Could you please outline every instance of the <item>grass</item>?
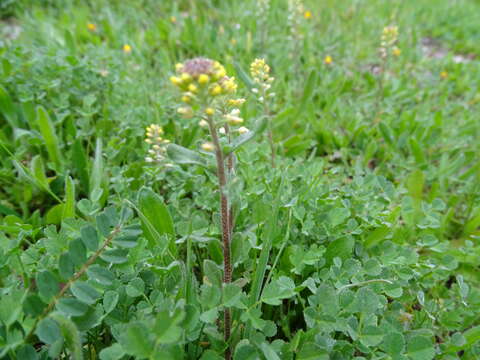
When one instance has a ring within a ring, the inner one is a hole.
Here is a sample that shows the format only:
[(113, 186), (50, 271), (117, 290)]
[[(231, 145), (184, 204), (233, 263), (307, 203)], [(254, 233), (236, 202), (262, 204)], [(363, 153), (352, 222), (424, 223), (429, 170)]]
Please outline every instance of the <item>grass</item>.
[[(234, 359), (476, 359), (480, 357), (480, 280), (477, 269), (480, 264), (480, 175), (479, 69), (478, 15), (480, 3), (466, 0), (370, 1), (303, 1), (303, 10), (280, 0), (271, 0), (269, 8), (259, 9), (261, 1), (144, 1), (0, 0), (0, 231), (0, 359), (221, 359), (229, 346)], [(212, 159), (199, 148), (210, 136), (193, 120), (184, 120), (178, 113), (178, 93), (169, 81), (176, 64), (200, 55), (220, 61), (238, 84), (237, 96), (247, 99), (240, 112), (248, 129), (260, 129), (261, 119), (268, 118), (274, 147), (265, 132), (235, 150), (236, 168), (226, 189), (236, 220), (231, 240), (232, 284), (222, 284), (223, 260), (217, 185)], [(145, 128), (151, 124), (161, 125), (170, 143), (169, 166), (146, 162)], [(257, 58), (264, 58), (271, 68), (273, 98), (268, 107), (258, 105), (248, 67)], [(390, 56), (384, 63), (379, 54), (381, 31), (388, 25), (397, 25), (399, 56)], [(232, 310), (232, 333), (226, 343), (223, 338), (223, 310)], [(271, 148), (275, 149), (275, 167), (271, 166)]]

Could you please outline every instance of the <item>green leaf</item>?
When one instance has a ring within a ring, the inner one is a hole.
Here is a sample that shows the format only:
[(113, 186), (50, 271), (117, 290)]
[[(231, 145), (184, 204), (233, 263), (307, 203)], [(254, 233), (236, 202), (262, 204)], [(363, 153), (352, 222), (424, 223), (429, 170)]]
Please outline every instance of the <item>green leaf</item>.
[(78, 137), (73, 144), (72, 149), (72, 153), (70, 162), (71, 166), (75, 169), (76, 178), (80, 180), (81, 188), (84, 193), (89, 193), (89, 187), (88, 162), (86, 154), (84, 149), (82, 145), (82, 140)]
[(38, 355), (35, 350), (33, 346), (29, 344), (25, 344), (18, 348), (16, 352), (16, 357), (17, 359), (26, 360), (38, 360)]
[(242, 294), (241, 288), (233, 283), (228, 283), (230, 284), (224, 284), (223, 289), (223, 305), (226, 307), (236, 307), (242, 308), (246, 307), (240, 301)]
[(183, 329), (179, 326), (184, 318), (185, 313), (177, 308), (171, 316), (168, 311), (161, 311), (157, 314), (154, 327), (154, 330), (156, 338), (155, 341), (162, 344), (168, 344), (177, 342), (181, 338)]
[(90, 285), (85, 282), (81, 281), (77, 281), (71, 286), (71, 290), (74, 296), (81, 301), (87, 304), (91, 305), (95, 304), (99, 297), (100, 297), (100, 293), (94, 288)]
[(275, 280), (270, 283), (265, 287), (261, 297), (261, 300), (265, 303), (272, 305), (281, 305), (281, 300), (289, 298), (295, 296), (295, 284), (291, 278), (282, 275), (279, 279)]
[(298, 105), (298, 113), (299, 113), (305, 110), (305, 106), (307, 103), (311, 98), (316, 87), (317, 79), (317, 70), (313, 70), (307, 75), (307, 80), (304, 87), (302, 96)]
[(139, 193), (138, 199), (139, 207), (139, 213), (141, 218), (143, 231), (152, 248), (156, 245), (160, 245), (163, 250), (168, 247), (173, 254), (177, 253), (175, 242), (175, 233), (173, 221), (167, 208), (162, 199), (150, 189), (146, 188), (142, 188)]
[(355, 245), (355, 241), (352, 236), (346, 236), (342, 237), (335, 240), (328, 245), (325, 255), (325, 258), (328, 264), (332, 264), (334, 257), (338, 257), (344, 260), (350, 257), (353, 251), (354, 245)]
[(25, 300), (23, 304), (23, 309), (24, 313), (33, 317), (37, 317), (38, 315), (42, 314), (44, 310), (47, 305), (43, 302), (37, 294), (30, 294)]
[(196, 152), (183, 147), (176, 144), (169, 144), (167, 147), (167, 154), (170, 160), (178, 164), (206, 166), (206, 162), (200, 154)]
[(387, 353), (392, 356), (403, 353), (405, 345), (405, 341), (404, 337), (401, 333), (397, 332), (387, 332), (383, 340), (382, 349)]
[(353, 305), (356, 312), (360, 312), (366, 314), (371, 314), (375, 313), (377, 309), (381, 306), (379, 296), (368, 287), (361, 287), (355, 295), (355, 299)]
[(329, 223), (331, 227), (335, 227), (343, 223), (349, 218), (350, 214), (350, 210), (346, 208), (337, 207), (328, 212), (328, 217)]
[(222, 271), (220, 267), (213, 261), (208, 259), (205, 259), (203, 263), (203, 272), (206, 277), (211, 284), (217, 288), (220, 288), (222, 283)]
[(255, 128), (237, 137), (229, 144), (225, 146), (224, 150), (225, 156), (233, 152), (244, 144), (253, 139), (257, 135), (262, 133), (267, 127), (268, 121), (266, 117), (261, 117), (255, 124)]
[(83, 226), (80, 230), (81, 238), (86, 248), (92, 251), (96, 251), (98, 248), (99, 242), (99, 238), (96, 229), (91, 225), (85, 225), (87, 226)]
[(233, 65), (238, 76), (241, 81), (246, 85), (248, 89), (253, 89), (251, 88), (255, 87), (255, 84), (243, 68), (238, 62), (234, 61), (233, 64)]
[(136, 235), (124, 235), (122, 236), (116, 237), (113, 239), (113, 243), (117, 246), (123, 248), (133, 248), (137, 246), (138, 244), (137, 239), (138, 241), (138, 236)]
[(110, 290), (104, 294), (103, 301), (103, 306), (105, 313), (109, 313), (114, 310), (117, 304), (119, 299), (119, 295), (116, 291)]
[(40, 188), (41, 189), (45, 191), (51, 190), (50, 189), (49, 183), (47, 178), (43, 161), (40, 155), (37, 155), (33, 157), (30, 165), (33, 176), (36, 181), (36, 183), (41, 185)]
[(115, 343), (115, 344), (101, 350), (99, 354), (100, 359), (103, 360), (119, 360), (125, 355), (125, 351), (119, 343)]
[(264, 342), (260, 344), (260, 348), (262, 351), (266, 359), (271, 360), (281, 360), (280, 358), (274, 349), (268, 344)]
[(218, 305), (221, 299), (221, 294), (220, 287), (214, 286), (216, 285), (203, 284), (200, 289), (201, 290), (200, 297), (200, 301), (202, 305), (203, 308), (206, 309), (212, 308)]
[(128, 296), (132, 297), (136, 297), (140, 296), (144, 293), (145, 289), (145, 285), (143, 280), (142, 279), (137, 277), (137, 278), (132, 279), (128, 285), (127, 283), (126, 289), (125, 289)]
[(58, 310), (69, 316), (79, 316), (84, 315), (88, 308), (88, 306), (81, 302), (73, 298), (64, 298), (59, 300), (56, 306)]
[(206, 323), (213, 324), (218, 318), (219, 313), (218, 315), (219, 310), (218, 307), (215, 307), (211, 309), (202, 313), (200, 317), (200, 319), (201, 321)]
[(223, 356), (219, 355), (216, 351), (212, 350), (209, 349), (204, 352), (199, 360), (223, 360), (224, 358)]
[(150, 338), (151, 331), (141, 322), (133, 322), (128, 324), (125, 331), (121, 334), (121, 345), (125, 352), (131, 355), (136, 356), (142, 359), (145, 358), (149, 358), (154, 346)]
[(89, 278), (99, 283), (99, 284), (106, 285), (108, 286), (112, 284), (115, 279), (115, 277), (113, 273), (109, 270), (99, 265), (91, 265), (87, 270), (87, 274)]
[(90, 190), (89, 197), (91, 201), (95, 203), (100, 202), (103, 191), (102, 187), (104, 170), (102, 150), (103, 149), (101, 137), (97, 137), (96, 142), (94, 160), (92, 166), (89, 186)]
[(254, 346), (251, 345), (248, 340), (244, 339), (243, 339), (236, 346), (233, 358), (235, 360), (260, 360), (260, 359), (259, 355)]
[(463, 333), (464, 340), (465, 338), (465, 343), (461, 345), (456, 344), (452, 344), (447, 348), (447, 352), (458, 352), (458, 351), (470, 349), (473, 345), (480, 341), (480, 326), (476, 326), (472, 328), (467, 330)]
[(71, 177), (67, 175), (65, 183), (65, 203), (64, 201), (62, 220), (68, 218), (73, 218), (75, 215), (75, 185)]
[(0, 112), (7, 121), (11, 128), (14, 129), (19, 127), (19, 122), (15, 106), (9, 94), (4, 87), (0, 85)]
[(86, 255), (86, 249), (81, 238), (79, 238), (72, 240), (69, 244), (69, 249), (68, 253), (71, 260), (76, 266), (81, 266), (85, 263), (87, 258)]
[[(269, 208), (269, 215), (266, 221), (266, 225), (262, 234), (262, 238), (264, 239), (257, 267), (256, 266), (249, 298), (249, 306), (254, 307), (261, 295), (262, 289), (262, 285), (265, 280), (265, 274), (267, 267), (274, 238), (278, 229), (278, 216), (281, 203), (280, 195), (283, 193), (284, 187), (284, 183), (282, 178), (275, 197), (271, 210)], [(246, 334), (247, 338), (251, 338), (253, 331), (252, 324), (247, 324)]]
[(362, 344), (368, 347), (372, 346), (376, 346), (382, 342), (384, 335), (384, 331), (380, 328), (377, 326), (372, 326), (370, 325), (365, 327), (360, 335), (360, 340)]
[(371, 248), (386, 239), (386, 237), (390, 231), (389, 227), (385, 225), (382, 225), (374, 230), (369, 234), (365, 240), (365, 247), (370, 248)]
[(100, 254), (100, 258), (107, 262), (115, 264), (122, 264), (127, 262), (128, 260), (128, 251), (124, 249), (110, 249), (112, 250), (107, 250)]
[(410, 195), (413, 199), (417, 200), (421, 200), (423, 193), (423, 189), (425, 180), (425, 176), (421, 170), (416, 170), (407, 177), (407, 187)]
[(50, 316), (59, 324), (64, 340), (65, 338), (65, 344), (70, 353), (69, 359), (76, 360), (83, 360), (82, 346), (80, 337), (80, 333), (75, 325), (70, 319), (65, 317), (58, 313), (54, 313)]
[(50, 159), (57, 167), (59, 170), (61, 167), (61, 153), (59, 148), (58, 141), (54, 127), (46, 110), (41, 106), (37, 106), (37, 124), (46, 146), (48, 154)]
[(54, 275), (49, 271), (43, 271), (38, 273), (36, 277), (36, 281), (39, 291), (40, 296), (47, 302), (52, 298), (58, 294), (59, 290), (59, 285)]
[(41, 341), (47, 344), (52, 344), (57, 341), (62, 339), (61, 329), (56, 321), (50, 318), (45, 318), (39, 322), (37, 327), (35, 333)]
[(415, 336), (408, 342), (407, 349), (408, 355), (411, 359), (416, 360), (432, 360), (435, 356), (435, 350), (432, 343), (431, 339), (421, 336)]

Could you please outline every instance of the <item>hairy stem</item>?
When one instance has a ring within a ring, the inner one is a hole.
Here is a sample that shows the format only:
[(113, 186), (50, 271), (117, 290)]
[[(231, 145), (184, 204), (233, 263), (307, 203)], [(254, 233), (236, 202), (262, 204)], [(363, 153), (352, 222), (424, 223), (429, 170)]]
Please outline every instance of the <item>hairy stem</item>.
[[(217, 175), (219, 183), (220, 199), (222, 236), (223, 244), (224, 266), (224, 275), (223, 282), (226, 284), (230, 283), (232, 279), (232, 273), (230, 257), (230, 240), (231, 232), (230, 228), (231, 224), (229, 217), (230, 213), (229, 209), (227, 196), (225, 191), (226, 183), (225, 158), (219, 142), (218, 134), (212, 119), (208, 118), (209, 129), (215, 149), (215, 153), (217, 164)], [(229, 308), (224, 308), (224, 339), (227, 344), (227, 347), (225, 351), (225, 360), (231, 360), (231, 351), (229, 343), (231, 330), (231, 313)]]
[(78, 280), (95, 261), (111, 242), (115, 236), (119, 233), (121, 227), (116, 226), (111, 232), (105, 240), (103, 244), (95, 253), (91, 255), (83, 265), (80, 270), (73, 275), (67, 282), (63, 287), (59, 293), (52, 299), (43, 312), (35, 321), (30, 331), (25, 338), (25, 342), (27, 342), (32, 338), (37, 326), (39, 322), (47, 316), (53, 309), (57, 303), (70, 288), (76, 280)]

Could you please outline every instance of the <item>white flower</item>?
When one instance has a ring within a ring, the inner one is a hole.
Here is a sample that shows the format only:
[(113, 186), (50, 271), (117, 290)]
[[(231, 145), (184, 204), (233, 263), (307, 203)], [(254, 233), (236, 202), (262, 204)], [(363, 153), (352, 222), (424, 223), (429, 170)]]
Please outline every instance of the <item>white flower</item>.
[(244, 134), (250, 131), (249, 129), (243, 126), (241, 127), (237, 129), (239, 130), (237, 130), (240, 134)]

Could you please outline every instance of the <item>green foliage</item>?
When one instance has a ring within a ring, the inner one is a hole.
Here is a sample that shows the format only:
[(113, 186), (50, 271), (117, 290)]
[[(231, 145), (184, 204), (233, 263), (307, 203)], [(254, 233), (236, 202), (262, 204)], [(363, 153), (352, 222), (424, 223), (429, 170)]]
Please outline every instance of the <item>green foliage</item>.
[[(257, 1), (36, 1), (0, 1), (0, 304), (0, 359), (19, 359), (221, 359), (227, 346), (222, 335), (224, 308), (232, 309), (231, 347), (233, 360), (388, 359), (480, 359), (480, 276), (480, 237), (479, 87), (473, 80), (479, 78), (478, 3), (466, 0), (394, 1), (303, 1), (312, 18), (297, 14), (299, 37), (291, 33), (287, 2), (271, 1), (268, 13), (259, 12)], [(168, 78), (176, 63), (197, 55), (218, 60), (240, 80), (237, 95), (246, 99), (241, 115), (251, 132), (232, 136), (232, 142), (221, 144), (225, 154), (234, 153), (236, 172), (226, 189), (235, 219), (232, 240), (233, 283), (223, 285), (222, 248), (213, 155), (197, 149), (207, 138), (207, 131), (197, 126), (198, 120), (179, 117)], [(267, 115), (254, 99), (255, 84), (248, 73), (249, 63), (263, 56), (271, 67), (273, 97)], [(153, 123), (162, 126), (171, 144), (166, 149), (166, 166), (146, 162), (145, 127)], [(400, 56), (389, 58), (381, 75), (378, 51), (383, 26), (398, 24)], [(277, 152), (276, 169), (270, 165), (270, 150), (265, 134), (266, 118), (271, 119)], [(126, 43), (132, 47), (130, 54), (121, 50)], [(331, 65), (323, 60), (332, 55)]]

